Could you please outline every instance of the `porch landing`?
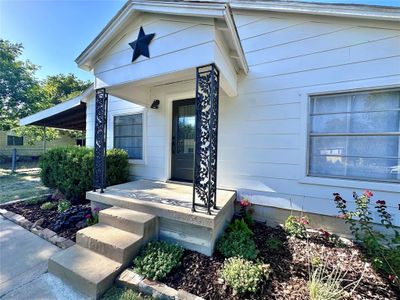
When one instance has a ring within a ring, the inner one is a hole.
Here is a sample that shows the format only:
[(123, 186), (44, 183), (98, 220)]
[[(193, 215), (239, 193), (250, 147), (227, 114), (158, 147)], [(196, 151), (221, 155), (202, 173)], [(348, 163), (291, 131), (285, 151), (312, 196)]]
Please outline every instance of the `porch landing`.
[(207, 214), (206, 210), (200, 207), (196, 207), (197, 212), (192, 212), (192, 186), (189, 185), (146, 180), (138, 180), (122, 184), (109, 187), (102, 193), (90, 191), (86, 195), (87, 199), (92, 201), (92, 204), (103, 206), (115, 206), (153, 215), (157, 216), (158, 230), (158, 238), (177, 243), (188, 249), (200, 252), (207, 255), (211, 255), (214, 249), (215, 242), (231, 219), (234, 212), (234, 202), (236, 199), (236, 192), (217, 189), (217, 210), (212, 210), (211, 215)]

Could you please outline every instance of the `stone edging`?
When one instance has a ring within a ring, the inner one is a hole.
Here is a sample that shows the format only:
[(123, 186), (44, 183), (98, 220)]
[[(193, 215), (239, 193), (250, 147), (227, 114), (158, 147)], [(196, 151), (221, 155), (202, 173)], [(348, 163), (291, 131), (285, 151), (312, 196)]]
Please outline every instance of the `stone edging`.
[(31, 222), (21, 215), (12, 212), (5, 209), (0, 208), (0, 215), (9, 220), (19, 225), (33, 233), (53, 244), (63, 249), (69, 248), (75, 244), (72, 240), (59, 236), (53, 231), (47, 228), (43, 229), (42, 227), (36, 224)]
[(132, 270), (128, 268), (120, 274), (116, 280), (116, 282), (118, 285), (132, 289), (147, 295), (149, 295), (156, 299), (169, 300), (205, 300), (198, 296), (189, 293), (183, 290), (177, 290), (170, 287), (162, 283), (145, 278)]

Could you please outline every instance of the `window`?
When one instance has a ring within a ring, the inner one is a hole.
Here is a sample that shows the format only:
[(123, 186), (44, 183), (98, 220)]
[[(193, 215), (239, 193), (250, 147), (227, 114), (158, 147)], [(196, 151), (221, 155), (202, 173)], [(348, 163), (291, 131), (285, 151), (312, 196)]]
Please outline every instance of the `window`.
[(14, 136), (10, 135), (8, 135), (7, 138), (7, 145), (10, 146), (23, 146), (23, 137)]
[(114, 117), (114, 148), (117, 148), (126, 150), (130, 159), (143, 159), (143, 116), (140, 112), (140, 114), (117, 116)]
[(76, 145), (82, 147), (86, 146), (86, 140), (84, 139), (76, 139)]
[(400, 90), (393, 90), (389, 91), (376, 91), (318, 96), (311, 96), (310, 103), (309, 148), (308, 175), (312, 176), (329, 177), (396, 182), (400, 182)]

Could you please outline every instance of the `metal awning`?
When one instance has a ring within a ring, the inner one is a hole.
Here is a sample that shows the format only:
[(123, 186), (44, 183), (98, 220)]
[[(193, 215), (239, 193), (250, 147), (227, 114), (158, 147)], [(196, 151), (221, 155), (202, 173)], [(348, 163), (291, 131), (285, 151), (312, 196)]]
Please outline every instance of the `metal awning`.
[(82, 130), (86, 130), (86, 104), (85, 102), (87, 97), (93, 90), (93, 86), (90, 86), (85, 92), (78, 96), (70, 100), (66, 101), (48, 109), (39, 112), (30, 116), (20, 119), (20, 125), (33, 125), (57, 128), (59, 129)]

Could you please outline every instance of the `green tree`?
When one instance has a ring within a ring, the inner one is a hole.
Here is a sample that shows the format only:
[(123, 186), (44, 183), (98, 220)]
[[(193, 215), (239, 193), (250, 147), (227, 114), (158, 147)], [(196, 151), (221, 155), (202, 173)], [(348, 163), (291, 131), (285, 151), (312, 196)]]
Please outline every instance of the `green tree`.
[(43, 95), (40, 83), (35, 77), (35, 73), (38, 67), (29, 61), (23, 61), (19, 58), (22, 53), (23, 48), (22, 44), (16, 43), (12, 43), (6, 40), (0, 39), (0, 130), (10, 130), (18, 125), (18, 119), (31, 114), (43, 108), (42, 103), (42, 99)]
[(43, 90), (46, 96), (49, 101), (51, 106), (58, 104), (74, 97), (78, 95), (84, 91), (91, 83), (88, 81), (83, 81), (78, 79), (74, 74), (70, 73), (66, 75), (60, 74), (47, 77), (43, 84)]

